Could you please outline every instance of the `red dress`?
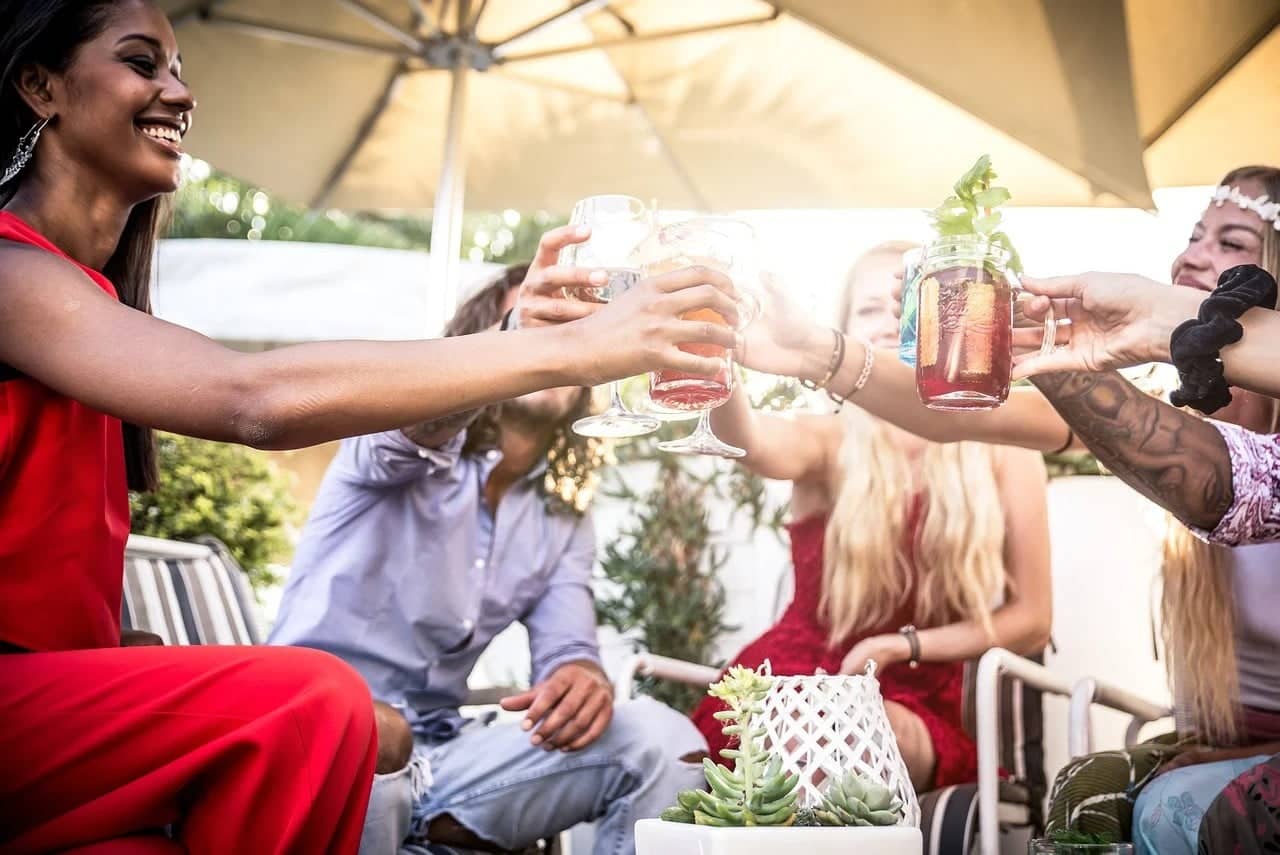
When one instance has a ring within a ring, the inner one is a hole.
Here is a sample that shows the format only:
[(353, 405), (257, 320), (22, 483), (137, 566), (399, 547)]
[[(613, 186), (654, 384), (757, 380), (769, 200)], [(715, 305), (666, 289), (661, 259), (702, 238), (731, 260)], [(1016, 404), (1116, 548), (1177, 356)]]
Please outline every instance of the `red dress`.
[[(865, 637), (896, 632), (901, 626), (915, 622), (910, 607), (902, 609), (889, 623), (871, 630), (853, 634), (834, 647), (828, 644), (828, 629), (819, 618), (826, 518), (817, 514), (790, 526), (795, 583), (794, 598), (777, 623), (740, 652), (730, 663), (756, 667), (768, 659), (775, 675), (808, 675), (820, 668), (831, 674), (838, 673), (844, 657), (853, 645)], [(963, 663), (921, 662), (915, 670), (906, 663), (893, 664), (877, 673), (883, 699), (895, 701), (919, 716), (930, 734), (937, 758), (932, 788), (976, 780), (976, 746), (962, 726)], [(708, 697), (695, 709), (692, 718), (705, 737), (714, 757), (728, 743), (712, 713), (725, 708), (721, 701)], [(911, 528), (915, 528), (919, 518), (913, 518)]]
[[(339, 660), (319, 651), (290, 648), (216, 647), (119, 647), (124, 551), (129, 522), (121, 422), (0, 364), (0, 852), (12, 855), (66, 850), (123, 853), (356, 853), (376, 760), (376, 737), (370, 693), (359, 675)], [(14, 215), (0, 211), (0, 240), (26, 244), (67, 259), (58, 249)], [(113, 300), (118, 294), (101, 272), (79, 265), (81, 272)], [(122, 361), (104, 370), (128, 373), (132, 367)], [(176, 841), (154, 831), (172, 825)]]

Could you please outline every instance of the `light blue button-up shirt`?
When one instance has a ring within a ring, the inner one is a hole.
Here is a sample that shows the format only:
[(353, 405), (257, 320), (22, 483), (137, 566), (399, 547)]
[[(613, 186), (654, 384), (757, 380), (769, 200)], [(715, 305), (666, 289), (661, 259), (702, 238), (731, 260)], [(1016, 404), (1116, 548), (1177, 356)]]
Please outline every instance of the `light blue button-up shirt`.
[(547, 510), (539, 484), (545, 464), (511, 486), (492, 515), (484, 500), (483, 487), (502, 454), (498, 451), (462, 456), (463, 435), (439, 450), (422, 448), (398, 431), (345, 440), (325, 476), (304, 529), (269, 643), (307, 646), (331, 652), (351, 664), (365, 677), (375, 698), (405, 708), (417, 734), (428, 739), (450, 738), (463, 723), (456, 709), (466, 699), (468, 675), (492, 638), (516, 620), (528, 629), (535, 684), (567, 661), (599, 661), (591, 584), (595, 545), (591, 517)]

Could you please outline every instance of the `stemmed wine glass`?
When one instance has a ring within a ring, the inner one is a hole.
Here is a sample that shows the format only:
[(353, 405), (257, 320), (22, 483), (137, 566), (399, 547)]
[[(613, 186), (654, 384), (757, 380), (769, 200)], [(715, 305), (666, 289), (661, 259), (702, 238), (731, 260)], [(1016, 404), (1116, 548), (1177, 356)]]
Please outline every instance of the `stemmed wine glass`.
[[(760, 306), (755, 284), (759, 276), (754, 232), (748, 224), (737, 220), (707, 217), (677, 223), (659, 229), (645, 249), (644, 277), (656, 276), (693, 265), (701, 265), (724, 273), (732, 278), (739, 293), (739, 330), (748, 324)], [(730, 400), (735, 378), (733, 353), (721, 346), (704, 344), (681, 345), (686, 352), (719, 359), (720, 367), (713, 378), (666, 370), (650, 372), (650, 398), (659, 408), (698, 412), (698, 423), (692, 434), (682, 439), (658, 443), (659, 449), (673, 453), (711, 455), (732, 458), (744, 457), (745, 451), (724, 442), (714, 435), (710, 422), (710, 411)], [(685, 318), (723, 324), (728, 322), (718, 313), (709, 309), (699, 309), (686, 313)]]
[[(653, 231), (652, 213), (641, 200), (626, 195), (595, 195), (580, 200), (574, 207), (570, 221), (571, 225), (589, 225), (592, 233), (586, 242), (570, 245), (561, 250), (558, 261), (562, 265), (599, 268), (608, 272), (608, 282), (604, 285), (565, 288), (565, 297), (584, 301), (607, 303), (636, 284), (642, 276), (635, 259), (636, 250)], [(604, 412), (575, 421), (572, 427), (575, 432), (583, 436), (617, 438), (641, 436), (657, 430), (660, 424), (659, 419), (629, 411), (622, 400), (618, 381), (609, 383), (610, 404)]]

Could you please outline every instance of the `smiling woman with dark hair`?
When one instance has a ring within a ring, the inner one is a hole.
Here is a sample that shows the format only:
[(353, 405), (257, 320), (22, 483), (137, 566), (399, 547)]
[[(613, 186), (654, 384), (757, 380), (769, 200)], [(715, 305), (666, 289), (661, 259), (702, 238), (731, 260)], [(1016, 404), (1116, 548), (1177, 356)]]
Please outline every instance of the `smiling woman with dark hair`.
[(535, 268), (521, 287), (521, 326), (542, 327), (425, 342), (350, 342), (314, 344), (244, 355), (148, 315), (149, 268), (165, 197), (178, 186), (182, 145), (196, 102), (184, 81), (174, 32), (162, 12), (144, 0), (0, 0), (0, 543), (0, 849), (7, 853), (65, 851), (170, 826), (177, 843), (155, 834), (139, 844), (151, 851), (302, 853), (355, 851), (375, 763), (375, 729), (369, 692), (354, 671), (327, 654), (295, 649), (121, 647), (120, 608), (129, 488), (147, 489), (154, 480), (151, 428), (269, 448), (289, 448), (399, 427), (554, 386), (589, 385), (662, 367), (712, 375), (718, 363), (679, 350), (680, 342), (736, 343), (728, 328), (679, 320), (699, 305), (734, 315), (733, 287), (725, 278), (694, 267), (648, 281), (606, 307), (557, 299), (563, 287), (598, 282), (599, 272), (554, 268), (555, 251), (588, 233), (564, 228), (544, 238)]

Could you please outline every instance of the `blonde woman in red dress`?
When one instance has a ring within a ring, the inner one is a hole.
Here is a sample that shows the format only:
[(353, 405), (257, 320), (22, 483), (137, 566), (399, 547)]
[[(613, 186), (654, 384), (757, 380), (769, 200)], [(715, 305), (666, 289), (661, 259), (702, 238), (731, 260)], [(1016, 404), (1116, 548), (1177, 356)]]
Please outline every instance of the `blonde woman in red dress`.
[[(752, 411), (742, 390), (714, 413), (714, 430), (722, 439), (747, 451), (742, 464), (762, 477), (793, 481), (791, 540), (795, 579), (795, 597), (777, 624), (733, 658), (733, 662), (754, 666), (769, 658), (774, 674), (862, 673), (868, 660), (875, 660), (888, 714), (914, 785), (921, 791), (976, 779), (976, 748), (961, 723), (962, 664), (996, 645), (1027, 655), (1041, 651), (1047, 642), (1052, 618), (1045, 468), (1038, 453), (971, 443), (933, 444), (859, 411), (855, 392), (864, 363), (850, 358), (825, 383), (835, 393), (852, 397), (839, 414), (778, 415)], [(781, 304), (770, 308), (749, 330), (743, 361), (748, 367), (819, 382), (827, 373), (837, 336), (849, 335), (883, 348), (896, 348), (898, 325), (892, 311), (893, 275), (908, 244), (886, 244), (870, 251), (852, 267), (842, 305), (839, 331), (815, 325)], [(693, 715), (714, 752), (726, 744), (710, 698)], [(778, 346), (808, 336), (825, 341), (824, 364), (806, 365), (797, 348)]]

